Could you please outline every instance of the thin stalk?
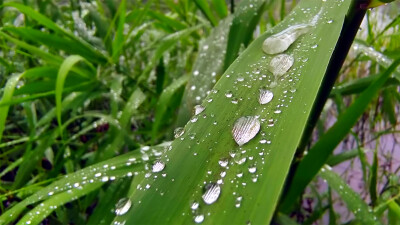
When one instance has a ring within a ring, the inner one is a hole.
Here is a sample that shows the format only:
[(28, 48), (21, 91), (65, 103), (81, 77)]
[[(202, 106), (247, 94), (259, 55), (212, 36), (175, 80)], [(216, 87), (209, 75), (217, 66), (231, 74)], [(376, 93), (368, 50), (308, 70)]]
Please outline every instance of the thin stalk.
[(321, 85), (311, 111), (299, 145), (296, 151), (296, 157), (295, 157), (288, 175), (283, 195), (284, 197), (291, 185), (294, 173), (295, 172), (300, 158), (302, 158), (304, 150), (305, 150), (309, 143), (314, 129), (317, 123), (324, 106), (335, 83), (335, 82), (339, 75), (340, 70), (346, 58), (352, 44), (358, 31), (360, 25), (366, 13), (367, 9), (366, 5), (370, 4), (370, 0), (353, 0), (343, 24), (343, 28), (336, 46), (333, 52)]
[(297, 150), (297, 155), (301, 156), (311, 137), (312, 132), (317, 122), (332, 89), (339, 75), (340, 70), (345, 60), (367, 10), (368, 8), (364, 6), (369, 4), (370, 0), (353, 0), (353, 1), (343, 25), (343, 28), (338, 41), (333, 53), (316, 99), (311, 112), (300, 143)]

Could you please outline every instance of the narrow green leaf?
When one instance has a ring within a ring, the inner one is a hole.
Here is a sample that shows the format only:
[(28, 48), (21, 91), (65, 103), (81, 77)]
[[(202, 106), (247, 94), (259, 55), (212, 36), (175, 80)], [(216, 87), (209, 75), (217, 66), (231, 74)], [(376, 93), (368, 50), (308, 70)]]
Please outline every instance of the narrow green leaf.
[(358, 156), (359, 154), (359, 150), (363, 151), (365, 153), (371, 150), (368, 149), (360, 148), (361, 149), (357, 149), (345, 150), (341, 153), (334, 155), (330, 156), (327, 161), (326, 164), (332, 167), (337, 165), (341, 163), (354, 158)]
[[(146, 99), (146, 95), (142, 92), (140, 88), (137, 88), (131, 95), (125, 105), (120, 118), (119, 123), (118, 130), (123, 131), (127, 130), (129, 128), (130, 120), (133, 114), (137, 109)], [(111, 144), (107, 145), (103, 152), (99, 152), (99, 160), (102, 160), (110, 158), (114, 155), (119, 153), (121, 150), (121, 148), (124, 144), (124, 136), (117, 133), (113, 140), (112, 140)]]
[(0, 36), (1, 36), (10, 41), (23, 48), (40, 57), (44, 60), (51, 64), (55, 65), (59, 65), (61, 63), (62, 59), (61, 57), (57, 55), (53, 55), (42, 50), (32, 45), (28, 44), (24, 42), (14, 38), (1, 31), (0, 32)]
[(216, 26), (218, 24), (217, 19), (216, 19), (211, 11), (210, 7), (207, 1), (208, 0), (194, 0), (194, 1), (198, 7), (210, 22), (213, 26)]
[(212, 5), (213, 3), (214, 8), (218, 14), (219, 17), (221, 18), (225, 18), (228, 14), (228, 9), (227, 4), (225, 0), (212, 0)]
[(117, 13), (119, 17), (118, 19), (118, 23), (115, 35), (113, 40), (112, 47), (113, 51), (112, 54), (112, 58), (115, 63), (119, 60), (120, 53), (124, 44), (124, 38), (125, 40), (124, 32), (124, 28), (126, 12), (126, 0), (121, 0)]
[(362, 224), (382, 224), (377, 219), (372, 210), (362, 199), (359, 194), (358, 194), (347, 185), (336, 173), (332, 172), (330, 167), (326, 167), (320, 170), (322, 171), (318, 174), (329, 184), (329, 186), (335, 190), (346, 204), (348, 208), (354, 215), (358, 221)]
[(371, 200), (371, 205), (374, 206), (376, 205), (378, 196), (377, 195), (377, 190), (378, 168), (378, 160), (377, 149), (375, 149), (373, 157), (373, 161), (372, 165), (370, 169), (369, 184), (369, 192)]
[(67, 57), (64, 61), (60, 66), (57, 77), (56, 85), (55, 90), (56, 110), (58, 125), (60, 130), (62, 126), (61, 114), (62, 116), (62, 95), (64, 87), (64, 83), (67, 76), (70, 71), (74, 65), (80, 61), (84, 61), (88, 62), (85, 59), (80, 56), (76, 55), (72, 55), (72, 56)]
[[(163, 224), (167, 223), (186, 224), (203, 219), (203, 224), (226, 224), (233, 221), (239, 224), (269, 224), (274, 212), (295, 151), (299, 143), (310, 112), (331, 56), (332, 50), (337, 42), (350, 1), (337, 2), (304, 0), (286, 17), (284, 21), (254, 41), (227, 70), (202, 104), (204, 111), (195, 116), (184, 128), (183, 134), (174, 140), (170, 149), (160, 158), (166, 164), (163, 172), (167, 176), (146, 176), (141, 183), (141, 187), (148, 185), (149, 189), (137, 189), (132, 197), (132, 202), (141, 202), (141, 204), (133, 204), (128, 213), (119, 217), (117, 221), (126, 221), (126, 224)], [(265, 54), (262, 49), (263, 42), (272, 35), (299, 24), (310, 24), (313, 20), (316, 23), (307, 34), (298, 38), (284, 53), (294, 57), (294, 63), (290, 71), (274, 82), (275, 77), (269, 71), (270, 63), (274, 56)], [(236, 121), (243, 117), (255, 122), (258, 116), (260, 123), (260, 132), (246, 144), (239, 146), (232, 136), (232, 131)], [(267, 104), (259, 105), (260, 88), (269, 88), (275, 97)], [(205, 185), (214, 184), (217, 193), (212, 201), (208, 201), (207, 196), (203, 197)], [(197, 210), (192, 210), (191, 205), (195, 202), (200, 204)], [(228, 164), (229, 169), (219, 165), (220, 160)], [(327, 23), (325, 18), (334, 18), (335, 23)], [(283, 103), (279, 100), (285, 96), (285, 92), (288, 100)], [(317, 48), (310, 50), (315, 44), (319, 44)], [(150, 214), (156, 210), (157, 215)], [(230, 91), (232, 95), (225, 96)]]
[(53, 34), (43, 32), (35, 29), (23, 27), (4, 27), (3, 30), (17, 35), (21, 37), (26, 40), (33, 41), (37, 42), (52, 48), (65, 51), (71, 54), (77, 54), (84, 57), (88, 60), (93, 61), (100, 63), (106, 62), (106, 59), (100, 55), (86, 48), (81, 42), (77, 42), (73, 40)]
[(232, 24), (230, 28), (228, 42), (224, 62), (224, 70), (228, 68), (233, 61), (237, 58), (241, 45), (247, 46), (250, 42), (253, 36), (253, 32), (258, 23), (260, 17), (264, 9), (264, 7), (267, 1), (261, 0), (244, 0), (239, 3), (233, 19)]
[[(0, 101), (0, 103), (2, 103), (10, 101), (13, 95), (16, 86), (21, 77), (25, 74), (23, 73), (19, 73), (21, 74), (15, 74), (8, 79), (6, 85), (4, 89), (3, 95)], [(0, 106), (0, 140), (1, 142), (2, 138), (6, 123), (6, 120), (10, 106), (8, 105), (4, 105), (6, 106)]]
[(200, 104), (207, 95), (207, 91), (211, 90), (223, 72), (223, 62), (225, 54), (230, 26), (233, 16), (229, 16), (221, 21), (218, 26), (214, 28), (208, 37), (200, 43), (199, 50), (197, 57), (192, 67), (191, 75), (185, 90), (181, 107), (180, 108), (178, 119), (178, 126), (182, 126), (188, 121), (191, 116), (193, 107)]
[(172, 98), (180, 88), (181, 90), (187, 82), (189, 78), (188, 76), (182, 76), (171, 83), (169, 86), (164, 89), (157, 103), (154, 123), (152, 127), (152, 136), (154, 141), (156, 137), (159, 132), (160, 127), (164, 124), (163, 122), (167, 119), (166, 116), (166, 112), (168, 108), (171, 104), (170, 103)]
[(386, 71), (365, 90), (345, 112), (340, 115), (337, 121), (319, 140), (308, 152), (308, 154), (303, 158), (298, 166), (294, 175), (291, 187), (288, 192), (283, 201), (282, 206), (283, 209), (289, 210), (291, 205), (301, 194), (307, 185), (319, 171), (332, 153), (335, 148), (350, 131), (353, 125), (357, 122), (360, 115), (364, 112), (366, 108), (379, 91), (389, 77), (395, 70), (400, 63), (400, 59), (396, 59)]

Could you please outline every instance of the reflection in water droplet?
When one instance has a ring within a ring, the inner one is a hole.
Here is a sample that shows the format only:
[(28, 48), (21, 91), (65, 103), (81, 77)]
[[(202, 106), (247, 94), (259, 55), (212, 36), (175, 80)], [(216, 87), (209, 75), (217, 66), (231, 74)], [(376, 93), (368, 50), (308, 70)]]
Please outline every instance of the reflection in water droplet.
[(312, 26), (308, 24), (298, 24), (300, 25), (295, 25), (288, 28), (279, 33), (273, 35), (269, 37), (263, 42), (263, 46), (262, 48), (265, 53), (270, 54), (274, 54), (281, 53), (288, 49), (293, 42), (296, 41), (297, 38), (306, 33), (309, 32)]
[(259, 102), (261, 104), (266, 104), (270, 102), (273, 98), (273, 93), (271, 91), (263, 89), (260, 89)]
[(191, 204), (191, 209), (194, 210), (195, 210), (199, 207), (199, 203), (197, 202), (193, 202), (192, 206)]
[(184, 128), (183, 127), (179, 127), (175, 129), (174, 132), (174, 137), (177, 138), (178, 138), (184, 134)]
[(116, 203), (115, 208), (116, 208), (115, 211), (116, 215), (123, 215), (128, 212), (132, 205), (132, 203), (130, 199), (128, 198), (122, 198)]
[(211, 184), (207, 184), (205, 188), (205, 192), (202, 196), (203, 200), (206, 204), (212, 204), (218, 199), (220, 195), (221, 189), (219, 185), (214, 183), (209, 183)]
[(275, 56), (271, 61), (268, 69), (276, 76), (281, 76), (285, 74), (293, 65), (294, 64), (294, 60), (293, 56), (285, 54), (282, 54)]
[(165, 163), (164, 163), (160, 161), (156, 161), (153, 165), (152, 168), (152, 172), (155, 173), (161, 172), (165, 167)]
[(196, 105), (194, 108), (194, 115), (197, 115), (204, 111), (205, 107), (204, 107), (200, 105)]
[(200, 214), (200, 215), (195, 216), (194, 221), (196, 223), (202, 223), (204, 220), (204, 215)]
[(221, 167), (226, 167), (227, 166), (229, 162), (228, 159), (224, 158), (225, 159), (220, 159), (218, 162)]
[(231, 98), (233, 95), (234, 94), (230, 91), (227, 91), (225, 94), (225, 95), (227, 98)]
[(248, 169), (250, 173), (255, 173), (257, 169), (256, 166), (252, 165), (254, 166), (250, 166)]
[(237, 120), (236, 121), (232, 130), (232, 134), (234, 139), (239, 146), (241, 146), (249, 141), (254, 138), (259, 131), (260, 129), (260, 123), (258, 119), (258, 117), (252, 116), (244, 116), (246, 117), (242, 117)]

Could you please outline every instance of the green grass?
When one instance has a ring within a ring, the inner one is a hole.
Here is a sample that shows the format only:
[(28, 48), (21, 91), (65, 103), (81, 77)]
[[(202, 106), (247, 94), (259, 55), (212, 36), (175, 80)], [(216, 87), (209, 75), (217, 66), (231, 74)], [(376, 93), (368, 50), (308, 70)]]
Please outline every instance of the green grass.
[[(327, 224), (400, 224), (398, 165), (394, 159), (398, 153), (388, 151), (385, 142), (389, 139), (397, 147), (400, 73), (399, 65), (400, 30), (398, 2), (386, 1), (317, 1), (253, 0), (229, 1), (217, 0), (85, 1), (75, 0), (60, 4), (52, 1), (22, 2), (0, 1), (0, 200), (0, 224)], [(264, 41), (273, 39), (283, 31), (294, 31), (294, 39), (282, 53), (293, 59), (293, 63), (281, 75), (273, 74), (276, 68), (271, 65), (277, 55), (263, 52)], [(245, 117), (261, 127), (242, 143), (232, 133), (238, 119)], [(358, 168), (347, 168), (344, 173), (341, 165), (360, 165), (359, 188), (346, 176)], [(260, 92), (273, 92), (273, 97), (260, 104)], [(127, 201), (125, 210), (116, 204), (121, 200)], [(359, 31), (360, 23), (365, 16), (363, 30)], [(375, 20), (383, 11), (385, 19)], [(209, 187), (215, 188), (213, 193), (206, 192)], [(343, 210), (352, 216), (339, 215)], [(369, 12), (368, 7), (378, 7)]]

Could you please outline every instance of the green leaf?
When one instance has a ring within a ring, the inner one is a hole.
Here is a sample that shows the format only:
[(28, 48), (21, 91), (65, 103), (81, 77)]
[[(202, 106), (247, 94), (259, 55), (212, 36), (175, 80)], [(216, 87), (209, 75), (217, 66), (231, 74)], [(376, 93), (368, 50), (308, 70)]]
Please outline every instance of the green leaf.
[(253, 36), (253, 32), (258, 23), (260, 17), (264, 9), (264, 7), (267, 1), (261, 0), (254, 0), (256, 1), (249, 0), (245, 0), (240, 2), (235, 12), (231, 27), (230, 28), (227, 47), (224, 62), (224, 70), (228, 68), (231, 64), (238, 56), (241, 45), (247, 46), (250, 42)]
[(228, 14), (228, 8), (226, 3), (225, 0), (212, 0), (212, 5), (213, 3), (214, 8), (218, 14), (219, 17), (221, 18), (225, 18)]
[[(3, 103), (11, 100), (14, 91), (17, 84), (20, 79), (24, 74), (25, 73), (21, 73), (19, 74), (15, 74), (8, 79), (5, 87), (3, 95), (0, 101), (0, 103)], [(0, 106), (0, 140), (1, 142), (2, 138), (6, 123), (6, 119), (8, 114), (9, 108), (11, 106), (5, 105), (7, 106)]]
[[(58, 125), (59, 125), (59, 129), (61, 129), (62, 125), (61, 114), (62, 116), (62, 95), (64, 87), (64, 83), (67, 76), (70, 71), (74, 65), (80, 61), (82, 61), (87, 62), (89, 66), (91, 64), (90, 63), (80, 56), (76, 55), (72, 55), (72, 56), (67, 57), (64, 61), (60, 66), (57, 77), (56, 85), (55, 90), (56, 110)], [(60, 130), (60, 134), (62, 135), (61, 130)]]
[(167, 87), (164, 89), (157, 103), (154, 123), (152, 127), (152, 136), (154, 141), (156, 137), (159, 132), (160, 127), (166, 123), (163, 121), (168, 120), (166, 112), (171, 104), (171, 101), (174, 95), (181, 89), (182, 89), (187, 82), (189, 78), (188, 76), (182, 76), (174, 81)]
[(307, 185), (324, 165), (335, 148), (350, 131), (352, 127), (357, 121), (372, 100), (377, 94), (388, 78), (395, 70), (400, 63), (400, 59), (397, 59), (392, 65), (359, 96), (351, 106), (346, 109), (339, 117), (337, 121), (319, 140), (308, 152), (300, 162), (293, 177), (292, 185), (284, 199), (281, 208), (289, 210), (290, 206), (301, 194)]
[(178, 119), (178, 125), (182, 126), (188, 121), (191, 116), (193, 107), (201, 103), (207, 95), (207, 91), (211, 90), (223, 72), (223, 61), (225, 56), (225, 52), (227, 44), (229, 30), (233, 17), (229, 16), (221, 21), (218, 26), (214, 28), (208, 37), (200, 43), (199, 50), (197, 57), (192, 67), (191, 75), (185, 90), (181, 107), (180, 108)]
[[(134, 204), (128, 213), (119, 217), (117, 221), (124, 221), (128, 224), (163, 224), (167, 223), (184, 224), (192, 223), (195, 218), (200, 219), (204, 216), (204, 224), (224, 224), (234, 221), (239, 224), (268, 224), (272, 217), (294, 154), (324, 75), (334, 47), (339, 36), (350, 1), (345, 1), (341, 3), (306, 0), (301, 2), (284, 21), (254, 41), (227, 70), (202, 104), (204, 111), (194, 117), (184, 128), (184, 133), (172, 143), (172, 147), (160, 159), (165, 163), (164, 176), (152, 176), (145, 178), (141, 183), (141, 187), (148, 185), (150, 189), (137, 189), (132, 197), (132, 202), (141, 202), (141, 204)], [(309, 24), (314, 20), (315, 24), (307, 34), (299, 37), (285, 53), (294, 56), (294, 64), (289, 72), (276, 80), (268, 70), (273, 55), (267, 55), (261, 50), (265, 39), (292, 26), (302, 24)], [(239, 147), (232, 137), (232, 128), (238, 119), (247, 116), (259, 116), (261, 130), (251, 141)], [(221, 193), (213, 204), (207, 204), (202, 198), (206, 184), (220, 182)], [(260, 88), (269, 88), (274, 94), (272, 101), (265, 105), (259, 105)], [(200, 204), (197, 210), (190, 209), (194, 201)], [(220, 166), (219, 160), (228, 161), (227, 168)], [(335, 18), (335, 23), (326, 23), (326, 18)], [(229, 99), (226, 95), (227, 91), (233, 95)], [(317, 49), (310, 48), (318, 43)]]
[(124, 44), (124, 40), (125, 38), (124, 33), (124, 29), (126, 9), (126, 0), (121, 0), (117, 13), (118, 17), (119, 15), (117, 28), (116, 33), (113, 40), (112, 47), (113, 50), (112, 55), (113, 62), (117, 62), (119, 60), (120, 52), (121, 51)]
[(17, 27), (4, 27), (3, 30), (17, 35), (25, 40), (34, 41), (50, 47), (56, 49), (65, 51), (71, 54), (77, 54), (81, 56), (86, 58), (87, 60), (94, 61), (98, 63), (102, 63), (107, 62), (105, 58), (95, 53), (89, 49), (85, 48), (85, 46), (79, 42), (63, 37), (53, 34), (43, 32), (35, 29), (23, 27), (15, 28)]
[(335, 190), (346, 204), (348, 208), (354, 215), (357, 220), (362, 224), (381, 224), (377, 219), (372, 210), (362, 199), (359, 194), (358, 194), (347, 185), (336, 173), (332, 172), (330, 167), (326, 167), (320, 170), (322, 171), (318, 174), (329, 184), (329, 186)]
[(213, 26), (216, 26), (218, 24), (217, 19), (216, 19), (211, 11), (210, 7), (207, 1), (208, 0), (194, 0), (194, 1), (198, 7), (210, 22)]

